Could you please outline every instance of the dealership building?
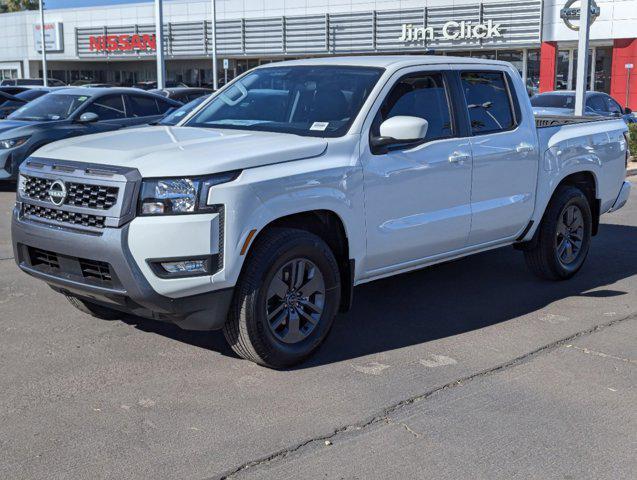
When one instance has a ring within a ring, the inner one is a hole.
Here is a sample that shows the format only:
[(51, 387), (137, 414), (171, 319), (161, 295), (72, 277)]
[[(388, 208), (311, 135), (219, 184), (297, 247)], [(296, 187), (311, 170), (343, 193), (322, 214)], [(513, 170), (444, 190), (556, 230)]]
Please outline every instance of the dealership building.
[[(577, 33), (561, 18), (561, 13), (580, 4), (570, 0), (216, 0), (216, 40), (220, 78), (231, 78), (257, 65), (284, 59), (313, 56), (387, 54), (425, 54), (467, 56), (509, 61), (517, 67), (531, 90), (573, 89), (575, 84), (577, 64)], [(121, 5), (46, 10), (45, 30), (49, 75), (68, 83), (85, 81), (115, 83), (125, 85), (154, 79), (156, 49), (153, 2), (140, 2)], [(599, 12), (590, 30), (590, 59), (587, 80), (589, 89), (610, 93), (621, 103), (637, 109), (637, 71), (630, 72), (631, 65), (637, 65), (637, 0), (596, 0)], [(164, 0), (164, 37), (168, 79), (194, 85), (210, 83), (212, 76), (211, 52), (212, 47), (211, 0)], [(41, 77), (39, 16), (37, 11), (0, 14), (0, 77)], [(576, 19), (569, 22), (572, 28), (579, 24)]]

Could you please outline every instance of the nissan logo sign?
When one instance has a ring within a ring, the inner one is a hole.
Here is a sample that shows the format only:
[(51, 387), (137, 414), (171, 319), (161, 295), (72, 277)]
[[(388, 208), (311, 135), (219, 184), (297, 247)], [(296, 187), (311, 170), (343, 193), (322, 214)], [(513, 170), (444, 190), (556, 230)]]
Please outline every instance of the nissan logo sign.
[(61, 180), (55, 180), (49, 188), (48, 193), (50, 199), (52, 203), (58, 206), (62, 205), (66, 199), (67, 195), (67, 189), (65, 183)]

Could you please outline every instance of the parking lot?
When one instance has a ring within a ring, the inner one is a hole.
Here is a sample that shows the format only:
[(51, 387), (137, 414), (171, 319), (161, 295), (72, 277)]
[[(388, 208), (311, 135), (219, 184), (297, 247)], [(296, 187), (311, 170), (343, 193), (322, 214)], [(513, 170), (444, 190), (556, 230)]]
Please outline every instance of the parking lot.
[(560, 478), (631, 478), (636, 470), (637, 401), (637, 192), (622, 211), (605, 216), (584, 269), (571, 281), (559, 283), (541, 282), (526, 270), (522, 254), (508, 247), (356, 288), (354, 310), (339, 317), (328, 341), (311, 361), (289, 371), (271, 371), (237, 358), (226, 346), (221, 333), (186, 332), (169, 325), (133, 317), (107, 322), (83, 315), (42, 283), (20, 273), (13, 260), (10, 242), (10, 214), (15, 194), (6, 188), (0, 192), (0, 464), (0, 478), (12, 479), (285, 478)]

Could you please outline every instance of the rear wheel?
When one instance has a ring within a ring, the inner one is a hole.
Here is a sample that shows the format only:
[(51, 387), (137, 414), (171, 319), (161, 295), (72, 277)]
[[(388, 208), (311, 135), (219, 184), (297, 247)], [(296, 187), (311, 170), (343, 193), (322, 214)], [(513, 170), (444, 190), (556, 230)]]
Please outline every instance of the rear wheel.
[(273, 229), (263, 233), (254, 245), (238, 284), (228, 318), (223, 330), (229, 345), (239, 356), (265, 366), (276, 368), (289, 367), (306, 359), (318, 348), (329, 332), (340, 303), (340, 277), (336, 260), (331, 250), (321, 238), (306, 231), (291, 229)]
[(103, 320), (114, 320), (122, 318), (123, 313), (116, 310), (93, 303), (70, 295), (66, 295), (67, 300), (77, 309), (84, 313)]
[(525, 251), (525, 257), (530, 270), (541, 278), (553, 280), (561, 280), (570, 278), (577, 273), (582, 266), (586, 258), (590, 247), (592, 228), (592, 215), (588, 200), (582, 191), (575, 187), (565, 186), (559, 188), (549, 205), (538, 231), (535, 246)]

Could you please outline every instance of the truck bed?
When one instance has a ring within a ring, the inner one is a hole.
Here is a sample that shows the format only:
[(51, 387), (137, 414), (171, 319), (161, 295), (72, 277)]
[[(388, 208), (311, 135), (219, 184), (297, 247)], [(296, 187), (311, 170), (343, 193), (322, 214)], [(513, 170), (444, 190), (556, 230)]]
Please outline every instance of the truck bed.
[(563, 115), (536, 115), (535, 118), (537, 128), (543, 128), (557, 126), (603, 121), (613, 120), (615, 119), (601, 116), (585, 116)]

